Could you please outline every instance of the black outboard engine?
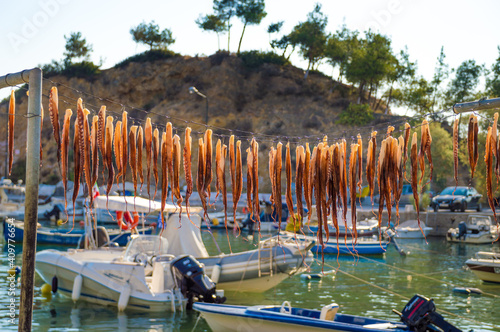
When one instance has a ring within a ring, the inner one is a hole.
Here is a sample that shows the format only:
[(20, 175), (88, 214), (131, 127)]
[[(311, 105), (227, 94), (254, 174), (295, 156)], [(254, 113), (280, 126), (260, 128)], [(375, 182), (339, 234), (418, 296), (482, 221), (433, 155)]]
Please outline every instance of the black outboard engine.
[(464, 241), (465, 240), (467, 232), (467, 226), (466, 222), (462, 221), (458, 224), (458, 230), (459, 230), (457, 238), (460, 239), (463, 237)]
[(441, 315), (436, 312), (436, 308), (433, 300), (417, 294), (408, 302), (401, 313), (394, 310), (393, 311), (400, 315), (402, 321), (413, 331), (417, 332), (436, 331), (435, 326), (445, 332), (461, 332), (461, 330), (455, 327), (446, 321), (444, 319)]
[(175, 259), (171, 263), (171, 268), (175, 281), (181, 292), (188, 300), (187, 309), (191, 309), (195, 297), (199, 302), (216, 303), (224, 303), (226, 299), (225, 297), (216, 296), (216, 289), (215, 284), (204, 272), (203, 267), (192, 255), (186, 255)]

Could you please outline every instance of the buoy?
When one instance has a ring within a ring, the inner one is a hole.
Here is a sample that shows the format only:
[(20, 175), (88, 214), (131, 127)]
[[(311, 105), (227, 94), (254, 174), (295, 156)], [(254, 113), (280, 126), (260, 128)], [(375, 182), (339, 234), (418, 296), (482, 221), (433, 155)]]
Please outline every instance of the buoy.
[(80, 298), (83, 279), (81, 275), (79, 275), (75, 277), (73, 286), (72, 295), (72, 300), (76, 302)]
[(217, 218), (213, 218), (212, 220), (212, 224), (215, 226), (218, 226), (219, 224), (219, 220)]
[(17, 275), (20, 274), (21, 270), (19, 266), (15, 266), (17, 267), (14, 267), (8, 270), (9, 275), (13, 275), (13, 274)]
[(52, 288), (50, 284), (44, 283), (41, 288), (41, 292), (42, 296), (47, 297), (51, 296), (51, 294)]
[(79, 223), (80, 226), (83, 227), (84, 227), (85, 224), (83, 220), (82, 219)]
[(128, 304), (128, 303), (130, 296), (131, 290), (130, 286), (124, 286), (124, 287), (120, 295), (117, 306), (118, 307), (118, 311), (124, 311)]
[(302, 274), (301, 277), (301, 279), (306, 280), (320, 280), (322, 279), (322, 275), (320, 274)]
[(471, 295), (470, 294), (480, 295), (483, 294), (483, 291), (477, 288), (458, 287), (454, 287), (456, 288), (453, 288), (453, 292), (458, 293)]
[(219, 263), (217, 263), (213, 268), (211, 276), (211, 280), (216, 284), (218, 283), (220, 277), (221, 269), (221, 264)]
[(62, 219), (58, 219), (57, 222), (57, 226), (60, 226), (64, 223)]
[(55, 294), (57, 292), (58, 288), (58, 280), (56, 276), (55, 275), (52, 279), (52, 292)]

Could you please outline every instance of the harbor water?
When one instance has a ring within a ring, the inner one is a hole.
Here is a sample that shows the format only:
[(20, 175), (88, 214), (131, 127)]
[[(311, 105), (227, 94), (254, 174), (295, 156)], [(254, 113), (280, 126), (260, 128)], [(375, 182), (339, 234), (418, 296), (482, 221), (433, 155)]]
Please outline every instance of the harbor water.
[[(334, 302), (340, 305), (339, 312), (397, 321), (398, 317), (391, 309), (401, 310), (413, 294), (420, 294), (434, 299), (438, 311), (450, 322), (464, 331), (500, 331), (500, 316), (497, 312), (500, 302), (500, 285), (484, 283), (475, 277), (465, 266), (465, 261), (480, 250), (497, 250), (498, 244), (480, 245), (450, 244), (443, 238), (430, 237), (426, 240), (399, 240), (399, 244), (409, 254), (403, 257), (391, 244), (383, 255), (366, 257), (342, 256), (337, 260), (337, 256), (326, 256), (322, 267), (320, 255), (311, 268), (312, 273), (326, 272), (321, 280), (306, 281), (298, 275), (288, 278), (276, 287), (264, 293), (226, 292), (227, 303), (246, 305), (269, 304), (280, 305), (287, 299), (293, 306), (315, 309)], [(81, 302), (76, 303), (57, 294), (49, 298), (43, 296), (41, 290), (43, 280), (36, 274), (33, 319), (33, 331), (211, 331), (206, 322), (194, 311), (170, 313), (138, 313), (132, 312), (118, 313), (117, 309)], [(15, 297), (9, 290), (10, 282), (7, 278), (9, 267), (7, 246), (2, 235), (0, 255), (2, 262), (0, 269), (0, 331), (17, 330), (17, 325), (12, 323), (8, 306), (13, 299), (18, 307), (21, 284), (16, 284)], [(213, 233), (203, 232), (203, 239), (210, 253), (217, 254), (217, 248), (214, 244), (214, 238), (223, 252), (229, 253), (228, 240), (224, 229)], [(240, 237), (229, 235), (232, 251), (240, 251), (255, 248), (255, 240), (249, 240), (244, 231)], [(453, 292), (453, 287), (472, 287), (482, 289), (484, 295), (466, 295)], [(15, 264), (22, 267), (22, 243), (14, 245), (16, 250)], [(254, 327), (243, 321), (237, 331), (253, 331)], [(69, 247), (38, 246), (37, 251), (53, 248), (65, 251)]]

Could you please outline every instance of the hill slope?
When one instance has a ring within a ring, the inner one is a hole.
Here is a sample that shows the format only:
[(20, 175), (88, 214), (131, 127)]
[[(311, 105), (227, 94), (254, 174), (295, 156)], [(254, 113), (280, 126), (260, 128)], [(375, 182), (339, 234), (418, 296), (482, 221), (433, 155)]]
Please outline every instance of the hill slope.
[[(268, 135), (267, 139), (261, 139), (261, 155), (265, 158), (271, 141), (288, 141), (287, 136), (319, 136), (328, 134), (332, 137), (349, 137), (357, 135), (359, 129), (336, 124), (339, 114), (352, 102), (356, 102), (357, 90), (313, 71), (305, 81), (302, 69), (287, 65), (264, 64), (255, 68), (247, 68), (241, 58), (220, 53), (208, 57), (186, 57), (178, 56), (152, 62), (129, 62), (104, 71), (91, 78), (83, 78), (56, 76), (44, 80), (43, 93), (43, 102), (45, 113), (42, 136), (43, 148), (43, 167), (41, 173), (41, 182), (55, 183), (61, 178), (57, 172), (56, 147), (52, 137), (52, 130), (48, 113), (48, 92), (54, 82), (58, 83), (61, 128), (65, 108), (76, 109), (76, 99), (81, 97), (86, 107), (95, 115), (102, 104), (106, 105), (110, 115), (117, 115), (126, 109), (130, 115), (129, 126), (134, 122), (138, 123), (147, 116), (146, 112), (121, 106), (131, 106), (151, 112), (152, 121), (162, 126), (169, 120), (181, 131), (186, 125), (192, 126), (194, 132), (206, 130), (204, 125), (189, 124), (176, 118), (204, 124), (206, 106), (204, 98), (189, 93), (189, 87), (194, 86), (208, 97), (209, 125), (217, 127), (213, 132), (226, 135), (231, 133), (218, 127)], [(24, 178), (25, 166), (26, 118), (16, 116), (15, 149), (20, 150), (16, 156), (12, 179)], [(375, 120), (361, 133), (367, 136), (371, 128), (385, 130), (387, 121), (391, 121), (392, 115), (375, 114)], [(25, 91), (21, 90), (17, 95), (16, 114), (26, 114), (27, 102)], [(1, 143), (0, 151), (6, 151), (7, 120), (0, 130)], [(8, 104), (5, 100), (0, 106), (1, 110), (7, 110)], [(5, 162), (0, 165), (1, 175), (5, 174)], [(240, 136), (247, 138), (252, 134), (235, 132)], [(264, 159), (260, 165), (266, 165)]]

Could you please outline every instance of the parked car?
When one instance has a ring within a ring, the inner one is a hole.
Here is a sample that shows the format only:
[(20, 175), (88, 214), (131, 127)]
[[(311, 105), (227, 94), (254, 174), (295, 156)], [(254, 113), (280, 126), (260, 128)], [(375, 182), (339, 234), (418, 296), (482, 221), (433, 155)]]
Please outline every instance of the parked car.
[(432, 199), (431, 206), (436, 213), (440, 209), (448, 209), (452, 212), (459, 209), (462, 213), (467, 209), (476, 209), (479, 213), (482, 208), (480, 201), (482, 195), (478, 193), (476, 189), (471, 187), (456, 187), (452, 186), (444, 189), (440, 194), (436, 196)]

